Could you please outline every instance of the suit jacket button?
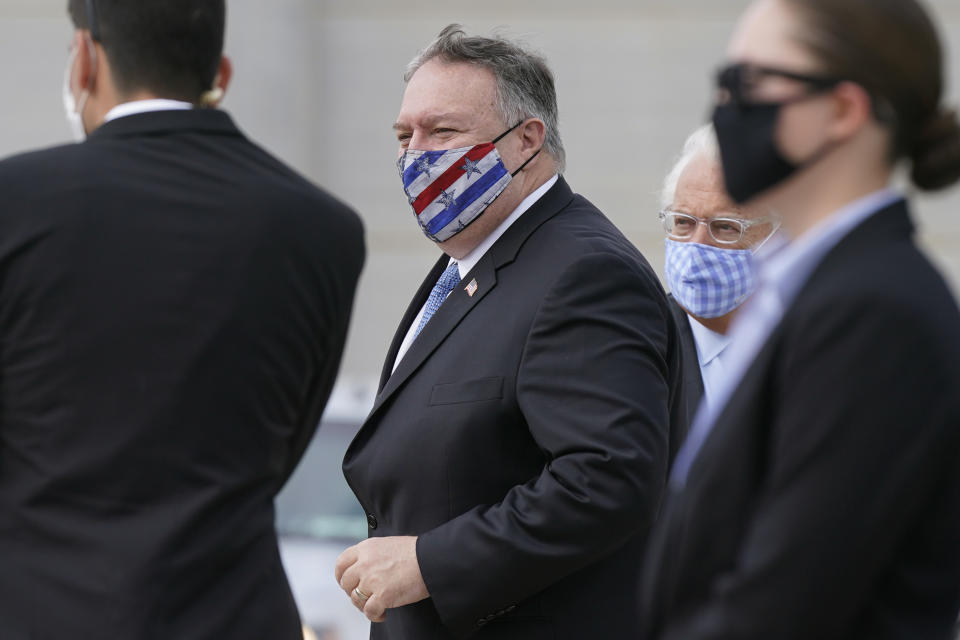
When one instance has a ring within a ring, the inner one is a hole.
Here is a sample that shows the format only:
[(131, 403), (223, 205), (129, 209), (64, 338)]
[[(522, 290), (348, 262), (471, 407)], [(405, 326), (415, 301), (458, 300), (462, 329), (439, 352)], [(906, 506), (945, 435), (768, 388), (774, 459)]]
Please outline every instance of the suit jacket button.
[(377, 529), (378, 525), (378, 521), (376, 517), (372, 514), (367, 514), (367, 520), (369, 528), (373, 530)]

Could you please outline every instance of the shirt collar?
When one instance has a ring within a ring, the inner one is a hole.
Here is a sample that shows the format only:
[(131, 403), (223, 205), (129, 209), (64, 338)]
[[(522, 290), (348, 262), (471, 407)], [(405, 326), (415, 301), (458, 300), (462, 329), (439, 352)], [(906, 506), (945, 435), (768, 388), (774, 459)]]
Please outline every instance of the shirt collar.
[(721, 355), (730, 343), (730, 336), (716, 332), (708, 328), (692, 317), (690, 317), (688, 313), (687, 317), (693, 333), (698, 355), (698, 360), (701, 367), (704, 367)]
[(117, 105), (110, 110), (104, 118), (104, 123), (120, 118), (132, 115), (156, 111), (173, 110), (186, 110), (193, 109), (194, 105), (187, 102), (165, 99), (149, 99), (128, 102)]
[(902, 199), (903, 195), (891, 188), (885, 188), (862, 197), (837, 211), (796, 239), (782, 244), (758, 257), (761, 286), (769, 286), (776, 290), (781, 301), (785, 303), (793, 298), (806, 281), (812, 271), (824, 256), (858, 225), (875, 213)]
[(466, 256), (458, 261), (451, 258), (450, 263), (457, 262), (461, 279), (464, 279), (486, 253), (495, 243), (520, 217), (552, 188), (559, 178), (557, 173), (524, 199), (509, 216), (472, 251)]

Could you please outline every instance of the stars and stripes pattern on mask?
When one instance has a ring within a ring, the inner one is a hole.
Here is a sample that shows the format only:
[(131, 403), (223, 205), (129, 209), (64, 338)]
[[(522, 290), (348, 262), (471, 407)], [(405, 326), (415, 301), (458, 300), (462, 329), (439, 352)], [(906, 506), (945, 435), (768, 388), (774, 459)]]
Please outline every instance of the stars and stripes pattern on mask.
[(425, 235), (436, 242), (444, 242), (464, 229), (479, 216), (507, 186), (512, 178), (493, 143), (487, 143), (458, 149), (430, 151), (406, 150), (397, 163), (408, 200)]
[(701, 318), (714, 318), (726, 315), (741, 305), (756, 287), (755, 268), (752, 250), (722, 249), (712, 246), (689, 242), (678, 242), (667, 238), (666, 246), (665, 276), (672, 295), (682, 307), (695, 316)]

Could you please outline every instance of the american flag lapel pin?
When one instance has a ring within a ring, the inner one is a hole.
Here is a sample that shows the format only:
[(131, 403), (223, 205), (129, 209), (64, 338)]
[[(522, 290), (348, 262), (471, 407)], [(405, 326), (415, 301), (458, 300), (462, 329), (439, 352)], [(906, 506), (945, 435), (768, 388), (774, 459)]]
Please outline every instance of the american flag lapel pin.
[(478, 284), (476, 279), (472, 279), (468, 285), (464, 288), (470, 297), (474, 296), (478, 289)]

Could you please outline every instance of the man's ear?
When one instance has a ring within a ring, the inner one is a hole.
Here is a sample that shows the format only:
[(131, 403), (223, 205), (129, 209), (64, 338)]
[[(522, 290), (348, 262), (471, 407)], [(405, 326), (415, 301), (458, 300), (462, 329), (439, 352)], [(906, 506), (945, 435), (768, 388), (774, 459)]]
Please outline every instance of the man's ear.
[(201, 106), (212, 108), (216, 108), (222, 101), (226, 93), (232, 78), (233, 69), (230, 59), (226, 56), (222, 56), (220, 62), (218, 70), (214, 80), (214, 85), (212, 89), (204, 93), (201, 98)]
[(830, 128), (832, 133), (839, 139), (848, 139), (857, 133), (872, 117), (872, 98), (864, 88), (857, 84), (850, 82), (842, 82), (835, 89), (833, 94), (837, 97), (835, 114), (836, 118)]
[(76, 54), (71, 75), (71, 88), (75, 94), (79, 94), (85, 90), (92, 91), (96, 78), (98, 59), (96, 45), (91, 38), (87, 30), (76, 30), (73, 44)]
[(530, 118), (520, 127), (521, 139), (521, 152), (534, 151), (540, 150), (544, 145), (546, 134), (546, 127), (544, 122), (537, 118)]

